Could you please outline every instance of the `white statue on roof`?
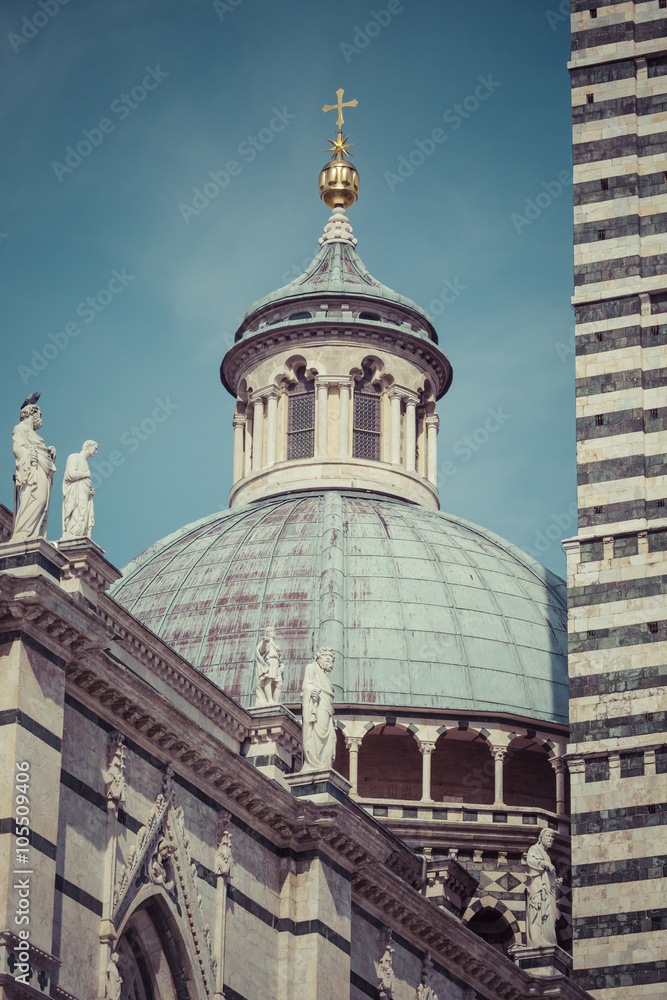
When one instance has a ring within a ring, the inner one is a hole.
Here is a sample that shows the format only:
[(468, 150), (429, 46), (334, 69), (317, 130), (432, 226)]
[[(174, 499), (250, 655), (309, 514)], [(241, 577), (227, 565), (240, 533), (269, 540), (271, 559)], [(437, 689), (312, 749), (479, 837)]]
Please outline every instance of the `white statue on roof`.
[(302, 724), (304, 759), (302, 771), (317, 770), (331, 770), (333, 763), (336, 746), (336, 736), (333, 718), (334, 714), (333, 704), (334, 690), (329, 677), (334, 665), (334, 650), (324, 647), (318, 650), (314, 661), (306, 666), (302, 688)]
[(256, 678), (255, 707), (268, 705), (279, 704), (283, 685), (284, 668), (280, 648), (275, 641), (275, 628), (265, 628), (263, 636), (256, 648), (255, 663)]
[(94, 523), (94, 513), (93, 498), (95, 491), (92, 487), (92, 479), (87, 460), (95, 455), (99, 446), (95, 441), (89, 440), (83, 443), (81, 452), (71, 454), (67, 460), (63, 484), (63, 539), (69, 539), (91, 537)]
[(15, 514), (12, 541), (25, 541), (46, 536), (50, 497), (55, 465), (56, 449), (51, 446), (46, 446), (43, 439), (37, 432), (42, 426), (41, 410), (36, 403), (29, 403), (20, 410), (20, 422), (14, 427), (12, 440), (15, 459)]

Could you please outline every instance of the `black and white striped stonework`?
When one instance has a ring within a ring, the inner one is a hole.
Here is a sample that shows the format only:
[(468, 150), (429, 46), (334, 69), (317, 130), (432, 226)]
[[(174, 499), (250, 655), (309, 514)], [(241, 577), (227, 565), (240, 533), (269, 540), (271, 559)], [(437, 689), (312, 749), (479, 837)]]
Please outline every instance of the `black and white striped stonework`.
[(667, 0), (608, 3), (595, 0), (572, 0), (572, 63), (573, 146), (577, 452), (579, 525), (577, 538), (565, 543), (568, 557), (571, 724), (570, 764), (572, 787), (574, 974), (579, 984), (601, 1000), (626, 996), (654, 1000), (667, 994), (667, 496)]

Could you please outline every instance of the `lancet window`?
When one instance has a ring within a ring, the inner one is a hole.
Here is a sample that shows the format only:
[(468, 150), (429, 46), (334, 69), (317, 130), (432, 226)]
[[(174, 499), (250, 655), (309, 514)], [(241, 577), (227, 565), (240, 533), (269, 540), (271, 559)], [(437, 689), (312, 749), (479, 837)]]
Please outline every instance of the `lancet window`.
[(288, 388), (287, 460), (293, 460), (314, 457), (315, 430), (315, 398), (314, 383), (306, 378), (306, 370), (304, 366), (296, 372), (297, 382)]
[(372, 384), (373, 372), (371, 366), (364, 366), (362, 378), (355, 384), (354, 393), (353, 422), (353, 457), (376, 461), (380, 460), (381, 408), (381, 386)]

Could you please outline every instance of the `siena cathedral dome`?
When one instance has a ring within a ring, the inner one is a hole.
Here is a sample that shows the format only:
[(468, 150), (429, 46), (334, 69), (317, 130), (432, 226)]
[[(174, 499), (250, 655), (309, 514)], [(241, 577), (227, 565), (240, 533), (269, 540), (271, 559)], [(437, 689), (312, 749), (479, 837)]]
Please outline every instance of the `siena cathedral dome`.
[[(332, 649), (337, 739), (335, 769), (350, 781), (352, 798), (414, 846), (433, 855), (473, 860), (469, 838), (477, 837), (476, 871), (492, 870), (501, 854), (514, 873), (509, 888), (497, 887), (496, 903), (466, 915), (471, 927), (503, 949), (517, 933), (512, 909), (524, 908), (522, 856), (541, 824), (566, 835), (567, 786), (563, 758), (567, 736), (566, 600), (564, 583), (520, 550), (485, 529), (440, 511), (437, 461), (438, 403), (451, 386), (452, 370), (429, 317), (418, 305), (374, 279), (361, 259), (346, 211), (356, 200), (359, 176), (351, 165), (338, 156), (320, 174), (320, 192), (331, 213), (313, 261), (299, 278), (255, 302), (247, 311), (221, 364), (221, 382), (235, 398), (233, 478), (229, 508), (186, 526), (154, 544), (127, 566), (112, 595), (134, 616), (258, 719), (270, 708), (257, 701), (256, 651), (266, 629), (273, 629), (285, 666), (280, 709), (298, 725), (304, 671), (320, 648)], [(283, 748), (282, 757), (261, 757), (277, 776), (299, 769), (299, 753)], [(561, 941), (569, 938), (566, 920), (558, 927)]]
[(352, 490), (302, 492), (263, 500), (204, 518), (155, 544), (126, 568), (115, 596), (138, 618), (242, 705), (250, 707), (254, 689), (254, 651), (264, 626), (273, 625), (287, 668), (283, 697), (287, 704), (298, 704), (302, 672), (317, 647), (330, 644), (342, 654), (334, 684), (339, 704), (498, 712), (555, 722), (567, 720), (566, 611), (561, 582), (510, 544), (473, 524), (406, 501)]

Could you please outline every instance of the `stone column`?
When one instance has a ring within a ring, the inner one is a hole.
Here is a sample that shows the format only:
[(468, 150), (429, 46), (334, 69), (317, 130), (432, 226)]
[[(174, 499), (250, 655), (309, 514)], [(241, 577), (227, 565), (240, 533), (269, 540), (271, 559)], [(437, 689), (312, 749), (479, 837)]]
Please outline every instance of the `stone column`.
[(401, 400), (403, 393), (397, 389), (393, 389), (389, 391), (390, 405), (390, 460), (392, 465), (401, 465), (401, 409)]
[(253, 399), (253, 430), (252, 453), (252, 471), (260, 470), (262, 466), (264, 406), (263, 399), (261, 397)]
[(233, 478), (233, 484), (244, 477), (244, 442), (245, 416), (236, 412), (233, 417), (234, 439)]
[(494, 760), (495, 774), (495, 782), (494, 805), (504, 805), (504, 790), (503, 786), (504, 768), (504, 762), (507, 752), (508, 747), (492, 746), (491, 748)]
[(328, 426), (328, 385), (316, 379), (317, 410), (316, 419), (316, 458), (327, 458)]
[(437, 485), (437, 437), (439, 422), (437, 414), (432, 414), (425, 417), (425, 423), (427, 430), (427, 478), (433, 485)]
[(271, 387), (266, 391), (267, 405), (267, 446), (266, 467), (271, 467), (276, 463), (277, 445), (277, 418), (278, 400), (280, 393), (277, 387)]
[(339, 391), (340, 395), (339, 434), (339, 458), (344, 459), (349, 458), (349, 429), (350, 407), (350, 380), (340, 381)]
[(345, 737), (345, 744), (349, 752), (349, 779), (351, 786), (350, 795), (358, 795), (358, 755), (363, 737), (351, 737)]
[(556, 774), (556, 813), (560, 815), (565, 814), (565, 761), (560, 757), (549, 758), (549, 762)]
[(409, 471), (416, 471), (416, 409), (418, 398), (416, 394), (406, 394), (405, 431), (405, 468)]
[(421, 802), (432, 802), (431, 789), (431, 761), (433, 752), (435, 748), (435, 742), (425, 741), (419, 744), (419, 748), (422, 755), (422, 789)]

